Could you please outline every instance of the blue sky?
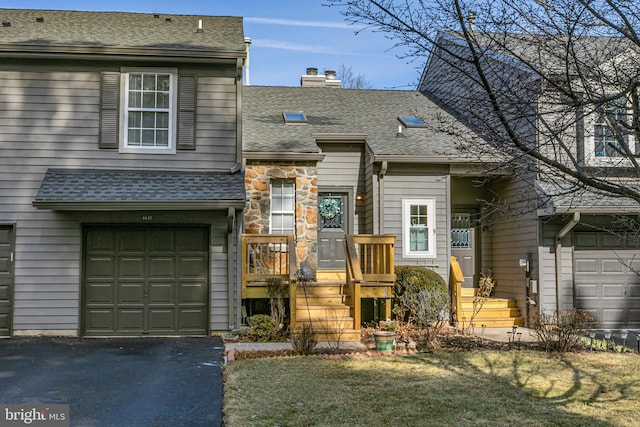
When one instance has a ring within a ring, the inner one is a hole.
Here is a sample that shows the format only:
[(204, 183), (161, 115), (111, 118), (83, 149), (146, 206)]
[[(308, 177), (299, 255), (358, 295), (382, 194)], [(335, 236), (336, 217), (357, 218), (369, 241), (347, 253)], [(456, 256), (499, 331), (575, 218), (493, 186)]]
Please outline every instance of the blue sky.
[(414, 89), (424, 60), (420, 59), (412, 62), (406, 59), (398, 59), (399, 50), (392, 49), (394, 43), (383, 35), (366, 29), (355, 36), (356, 28), (346, 23), (339, 9), (322, 6), (325, 0), (193, 0), (189, 1), (139, 0), (90, 2), (86, 0), (24, 0), (18, 1), (4, 0), (1, 8), (42, 9), (59, 9), (93, 11), (120, 11), (177, 14), (222, 15), (243, 16), (245, 36), (252, 38), (250, 65), (251, 85), (272, 85), (297, 86), (307, 67), (317, 67), (321, 73), (327, 69), (338, 70), (342, 64), (351, 67), (355, 74), (362, 74), (376, 89)]

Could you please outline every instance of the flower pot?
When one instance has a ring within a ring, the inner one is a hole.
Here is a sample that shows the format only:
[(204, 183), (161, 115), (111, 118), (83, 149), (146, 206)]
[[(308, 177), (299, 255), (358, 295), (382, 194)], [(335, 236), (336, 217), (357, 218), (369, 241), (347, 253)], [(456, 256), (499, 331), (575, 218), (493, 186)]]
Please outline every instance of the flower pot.
[(395, 333), (392, 331), (374, 331), (373, 334), (375, 342), (376, 347), (376, 351), (383, 352), (388, 351), (392, 351), (395, 339)]

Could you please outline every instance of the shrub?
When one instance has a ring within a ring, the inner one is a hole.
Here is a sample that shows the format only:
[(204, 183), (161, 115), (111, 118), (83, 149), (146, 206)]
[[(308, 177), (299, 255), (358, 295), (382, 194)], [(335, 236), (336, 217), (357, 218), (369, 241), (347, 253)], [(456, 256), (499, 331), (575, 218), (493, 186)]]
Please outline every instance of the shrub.
[(286, 300), (289, 295), (289, 285), (278, 278), (270, 278), (266, 280), (267, 292), (269, 299), (271, 315), (277, 325), (283, 324), (286, 313)]
[(583, 310), (574, 308), (567, 311), (561, 312), (555, 312), (551, 315), (541, 314), (533, 314), (530, 328), (531, 327), (537, 337), (539, 345), (546, 351), (565, 352), (574, 351), (580, 349), (583, 345), (581, 338), (583, 334), (582, 332), (593, 319)]
[(310, 323), (303, 323), (301, 328), (297, 328), (292, 332), (291, 336), (293, 348), (296, 354), (301, 355), (308, 355), (312, 354), (315, 349), (317, 345), (317, 336)]
[(242, 337), (251, 341), (261, 341), (263, 342), (277, 340), (282, 339), (282, 335), (279, 326), (271, 316), (262, 314), (247, 317), (247, 322), (250, 328), (241, 333)]
[(422, 267), (410, 266), (397, 266), (396, 271), (397, 277), (394, 288), (396, 298), (394, 312), (400, 319), (408, 324), (415, 323), (418, 327), (423, 329), (422, 338), (423, 343), (429, 346), (434, 346), (437, 341), (437, 336), (448, 320), (448, 315), (450, 304), (447, 284), (442, 277), (433, 271)]

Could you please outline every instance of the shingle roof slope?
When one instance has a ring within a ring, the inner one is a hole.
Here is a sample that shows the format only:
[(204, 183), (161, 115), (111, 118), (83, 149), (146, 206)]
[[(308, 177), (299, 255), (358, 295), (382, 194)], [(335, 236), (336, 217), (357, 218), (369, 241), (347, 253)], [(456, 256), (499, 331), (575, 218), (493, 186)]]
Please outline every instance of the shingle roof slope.
[[(0, 26), (0, 45), (4, 44), (28, 46), (142, 48), (156, 48), (161, 49), (219, 51), (245, 53), (242, 17), (227, 17), (142, 13), (108, 12), (92, 12), (45, 10), (0, 9), (0, 20), (7, 23)], [(203, 20), (203, 32), (197, 32), (199, 20)]]
[[(457, 147), (463, 138), (476, 137), (471, 130), (455, 119), (421, 93), (416, 91), (355, 89), (315, 87), (269, 87), (251, 86), (243, 88), (243, 139), (245, 152), (274, 152), (317, 153), (320, 149), (316, 146), (314, 134), (366, 134), (367, 143), (375, 155), (464, 157), (465, 153)], [(398, 137), (399, 115), (420, 117), (428, 127), (403, 129), (402, 136)], [(282, 115), (283, 111), (303, 111), (308, 119), (308, 125), (285, 124)]]
[(245, 201), (244, 178), (242, 174), (227, 174), (153, 171), (113, 170), (81, 170), (49, 169), (46, 173), (35, 199), (34, 203), (95, 202), (164, 202), (187, 201), (195, 202), (202, 201)]

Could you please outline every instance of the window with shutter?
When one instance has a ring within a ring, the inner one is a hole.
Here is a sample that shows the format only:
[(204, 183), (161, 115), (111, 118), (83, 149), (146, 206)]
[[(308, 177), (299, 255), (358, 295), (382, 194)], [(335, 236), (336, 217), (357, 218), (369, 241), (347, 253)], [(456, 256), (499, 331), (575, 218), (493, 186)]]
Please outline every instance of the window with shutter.
[(137, 152), (171, 154), (179, 150), (196, 150), (195, 130), (196, 120), (197, 76), (177, 76), (176, 69), (128, 69), (118, 72), (101, 72), (99, 148), (104, 149), (118, 149), (122, 152)]

